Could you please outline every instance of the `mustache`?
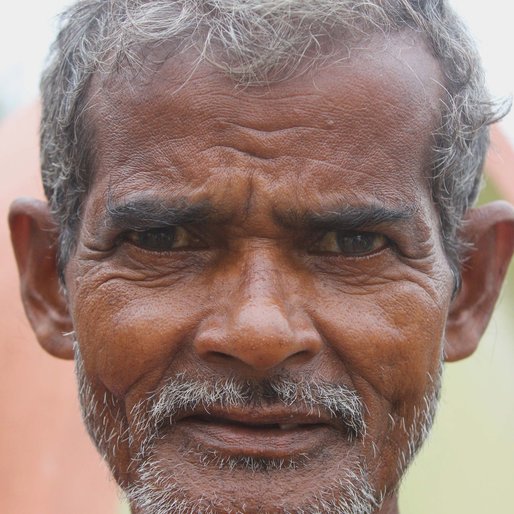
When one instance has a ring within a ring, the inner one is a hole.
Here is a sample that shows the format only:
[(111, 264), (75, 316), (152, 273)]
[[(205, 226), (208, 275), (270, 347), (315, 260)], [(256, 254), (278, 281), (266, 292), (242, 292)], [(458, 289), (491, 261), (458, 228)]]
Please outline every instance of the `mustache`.
[(282, 405), (293, 412), (299, 411), (328, 416), (342, 426), (350, 440), (364, 437), (366, 430), (364, 415), (364, 405), (357, 392), (346, 385), (317, 380), (281, 375), (260, 380), (243, 380), (236, 378), (222, 378), (211, 380), (205, 380), (189, 377), (183, 372), (170, 378), (156, 391), (149, 397), (135, 405), (131, 412), (135, 428), (135, 434), (143, 435), (147, 442), (153, 441), (165, 427), (173, 426), (177, 419), (200, 409), (208, 413), (214, 407), (224, 409), (255, 409), (260, 407)]

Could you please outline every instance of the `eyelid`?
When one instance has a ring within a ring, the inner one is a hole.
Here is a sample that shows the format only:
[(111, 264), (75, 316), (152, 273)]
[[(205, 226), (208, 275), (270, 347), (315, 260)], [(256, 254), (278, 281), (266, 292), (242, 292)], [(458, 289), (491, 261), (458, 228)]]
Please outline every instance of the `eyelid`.
[[(386, 248), (390, 247), (394, 248), (394, 242), (384, 234), (375, 231), (357, 230), (329, 230), (325, 232), (317, 240), (313, 246), (318, 246), (318, 250), (314, 249), (315, 252), (325, 253), (330, 255), (341, 256), (347, 258), (362, 258), (369, 257), (382, 252)], [(357, 237), (360, 236), (376, 238), (377, 244), (368, 251), (365, 250), (361, 252), (357, 251), (355, 253), (339, 248), (340, 244), (339, 237), (347, 237), (351, 238), (353, 236)]]
[[(203, 239), (198, 234), (187, 227), (179, 225), (164, 225), (159, 226), (151, 226), (143, 229), (138, 227), (133, 229), (125, 230), (118, 238), (118, 246), (126, 242), (140, 250), (153, 253), (167, 253), (182, 250), (203, 248), (207, 247)], [(153, 232), (158, 237), (160, 230), (162, 235), (166, 235), (166, 231), (170, 231), (169, 235), (171, 240), (168, 248), (165, 241), (163, 248), (158, 248), (159, 244), (152, 248), (153, 244), (146, 244), (142, 241), (138, 241), (138, 237), (151, 236)]]

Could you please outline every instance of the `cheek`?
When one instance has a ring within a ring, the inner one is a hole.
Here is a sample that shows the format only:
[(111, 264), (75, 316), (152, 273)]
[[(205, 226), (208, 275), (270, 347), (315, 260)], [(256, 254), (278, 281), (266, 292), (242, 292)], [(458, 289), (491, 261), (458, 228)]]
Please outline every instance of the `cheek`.
[(437, 378), (439, 373), (446, 312), (444, 300), (439, 305), (423, 290), (417, 284), (403, 283), (388, 284), (372, 292), (347, 295), (339, 301), (328, 298), (322, 304), (325, 308), (318, 318), (323, 335), (344, 366), (365, 405), (367, 432), (365, 456), (374, 478), (377, 489), (394, 488), (410, 457), (413, 447), (422, 441), (415, 435), (420, 433), (421, 418), (415, 416), (426, 409), (425, 396), (433, 387), (432, 378)]
[(149, 286), (144, 283), (113, 279), (102, 283), (99, 287), (84, 289), (77, 292), (74, 303), (75, 329), (80, 344), (86, 370), (89, 376), (101, 382), (105, 388), (118, 397), (124, 397), (131, 388), (150, 390), (157, 386), (172, 361), (191, 338), (198, 320), (202, 317), (202, 309), (207, 299), (195, 288), (167, 284)]
[(368, 409), (375, 404), (388, 403), (390, 408), (401, 403), (414, 404), (420, 400), (430, 383), (429, 373), (435, 373), (439, 366), (446, 315), (444, 300), (439, 305), (417, 285), (406, 283), (395, 283), (386, 285), (368, 293), (350, 294), (338, 299), (326, 298), (319, 304), (325, 306), (318, 316), (323, 335), (337, 354), (357, 387), (362, 384), (362, 395), (368, 397)]

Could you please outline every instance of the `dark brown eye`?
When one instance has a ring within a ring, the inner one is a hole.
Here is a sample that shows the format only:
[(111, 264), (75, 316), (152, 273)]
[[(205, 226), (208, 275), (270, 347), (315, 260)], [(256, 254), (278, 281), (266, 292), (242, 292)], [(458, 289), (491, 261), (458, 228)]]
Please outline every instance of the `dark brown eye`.
[(315, 251), (322, 252), (335, 253), (350, 257), (357, 257), (369, 255), (376, 253), (384, 248), (388, 245), (388, 240), (384, 235), (371, 232), (332, 231), (325, 234), (321, 240), (315, 245)]
[(198, 248), (204, 246), (198, 237), (181, 227), (172, 226), (172, 227), (155, 228), (141, 231), (131, 231), (126, 234), (125, 239), (128, 242), (138, 247), (149, 251), (158, 252), (164, 252), (188, 248)]

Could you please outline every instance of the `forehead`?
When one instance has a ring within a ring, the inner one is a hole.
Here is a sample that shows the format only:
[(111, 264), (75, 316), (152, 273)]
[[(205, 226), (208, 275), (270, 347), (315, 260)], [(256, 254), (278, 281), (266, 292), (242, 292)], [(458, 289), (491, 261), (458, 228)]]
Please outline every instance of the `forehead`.
[(242, 208), (241, 198), (257, 193), (260, 200), (275, 209), (278, 203), (304, 204), (307, 209), (318, 209), (322, 204), (367, 202), (400, 204), (406, 201), (415, 204), (427, 198), (433, 132), (439, 122), (442, 90), (439, 66), (422, 42), (410, 34), (398, 34), (387, 37), (375, 37), (365, 44), (347, 49), (331, 61), (301, 73), (298, 77), (266, 86), (240, 88), (225, 74), (205, 63), (193, 67), (187, 56), (170, 58), (150, 72), (130, 77), (120, 76), (108, 85), (98, 86), (90, 114), (94, 124), (96, 161), (94, 191), (101, 192), (97, 200), (105, 203), (105, 193), (114, 200), (145, 193), (216, 203), (232, 213)]

